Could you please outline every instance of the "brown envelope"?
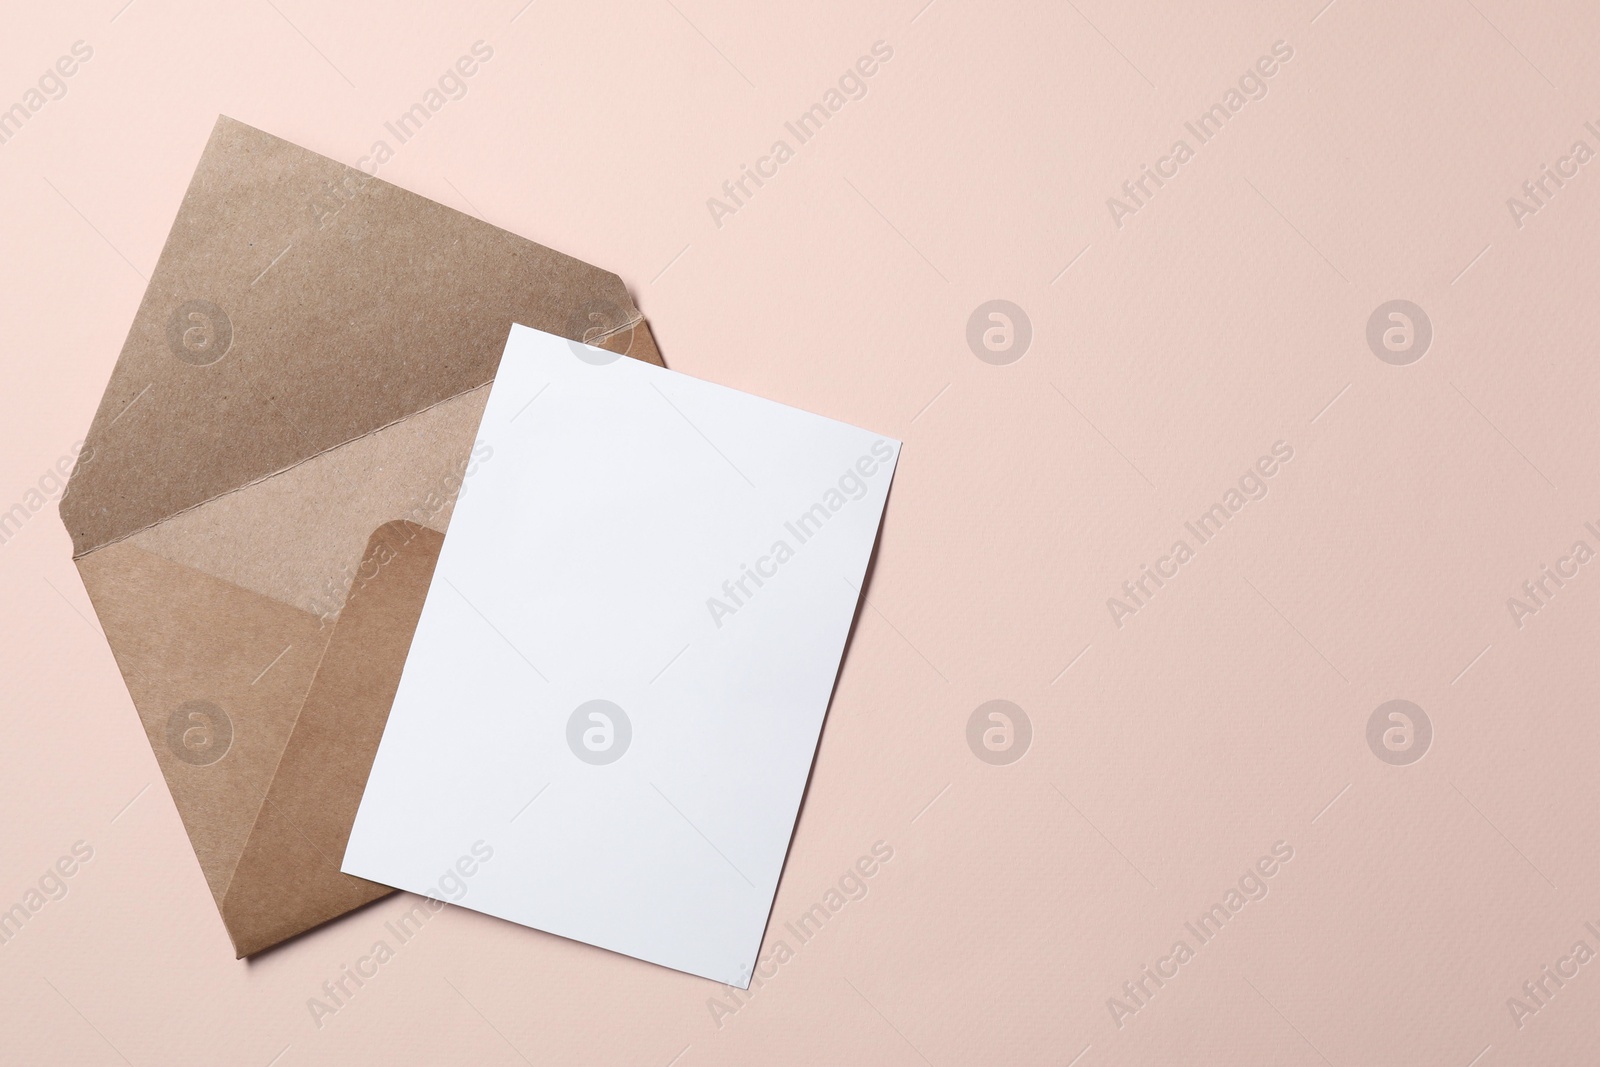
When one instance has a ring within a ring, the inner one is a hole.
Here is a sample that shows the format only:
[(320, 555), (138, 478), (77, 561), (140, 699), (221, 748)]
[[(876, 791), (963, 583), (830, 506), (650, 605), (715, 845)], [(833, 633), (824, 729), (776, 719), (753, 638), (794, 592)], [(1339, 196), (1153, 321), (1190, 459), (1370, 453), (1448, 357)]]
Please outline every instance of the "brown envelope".
[(493, 454), (473, 440), (511, 323), (516, 322), (661, 364), (652, 336), (619, 278), (225, 117), (219, 119), (180, 208), (59, 508), (82, 576), (238, 955), (253, 954), (392, 891), (339, 873), (340, 861), (457, 492)]

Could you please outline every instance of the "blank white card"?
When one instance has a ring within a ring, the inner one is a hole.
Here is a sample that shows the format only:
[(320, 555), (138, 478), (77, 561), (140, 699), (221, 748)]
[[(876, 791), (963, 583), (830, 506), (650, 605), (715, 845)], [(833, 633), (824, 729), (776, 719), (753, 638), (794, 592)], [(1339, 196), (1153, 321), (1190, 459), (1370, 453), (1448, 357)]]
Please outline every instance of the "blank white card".
[(899, 442), (858, 428), (523, 327), (514, 325), (480, 426), (477, 466), (456, 508), (342, 865), (345, 872), (741, 988), (749, 983), (898, 458)]

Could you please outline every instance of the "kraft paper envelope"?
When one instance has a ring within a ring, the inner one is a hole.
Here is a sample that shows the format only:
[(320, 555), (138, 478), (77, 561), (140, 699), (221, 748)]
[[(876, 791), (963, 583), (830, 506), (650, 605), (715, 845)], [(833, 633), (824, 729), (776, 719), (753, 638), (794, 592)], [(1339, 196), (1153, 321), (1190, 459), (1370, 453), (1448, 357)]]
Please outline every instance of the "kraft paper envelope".
[(251, 955), (393, 890), (339, 873), (339, 861), (457, 491), (495, 458), (473, 438), (513, 320), (652, 363), (662, 362), (647, 328), (618, 276), (572, 259), (223, 116), (214, 128), (130, 330), (60, 507), (79, 569), (238, 955)]
[(560, 337), (514, 326), (478, 432), (494, 453), (460, 503), (442, 551), (343, 860), (349, 872), (741, 988), (749, 984), (897, 461), (899, 442), (849, 425), (653, 366), (589, 350), (585, 359)]

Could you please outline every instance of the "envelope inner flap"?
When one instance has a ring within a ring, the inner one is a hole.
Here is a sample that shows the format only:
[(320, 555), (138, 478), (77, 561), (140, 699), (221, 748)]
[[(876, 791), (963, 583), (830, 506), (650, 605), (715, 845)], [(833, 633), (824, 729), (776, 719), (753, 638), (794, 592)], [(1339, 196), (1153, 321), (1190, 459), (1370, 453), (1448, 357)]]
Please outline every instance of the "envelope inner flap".
[(78, 556), (493, 380), (507, 331), (515, 321), (568, 336), (604, 338), (640, 318), (620, 278), (228, 118), (219, 119), (182, 203), (86, 440), (86, 446), (60, 508)]

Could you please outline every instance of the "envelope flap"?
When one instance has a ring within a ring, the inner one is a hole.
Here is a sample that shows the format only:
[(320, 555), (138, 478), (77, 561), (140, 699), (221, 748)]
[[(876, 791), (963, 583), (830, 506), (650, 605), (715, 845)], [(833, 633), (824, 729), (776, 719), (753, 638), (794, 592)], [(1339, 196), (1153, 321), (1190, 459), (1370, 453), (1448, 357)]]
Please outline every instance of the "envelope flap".
[(219, 905), (291, 733), (298, 710), (319, 665), (328, 636), (319, 617), (122, 542), (78, 560), (78, 568), (201, 867)]
[(133, 323), (60, 508), (78, 556), (490, 381), (512, 322), (598, 343), (629, 332), (641, 318), (620, 278), (233, 120), (220, 117), (209, 140)]
[(346, 610), (339, 617), (222, 903), (223, 916), (239, 956), (251, 955), (393, 891), (387, 887), (341, 873), (340, 863), (443, 541), (443, 534), (403, 519), (387, 523), (371, 533)]

